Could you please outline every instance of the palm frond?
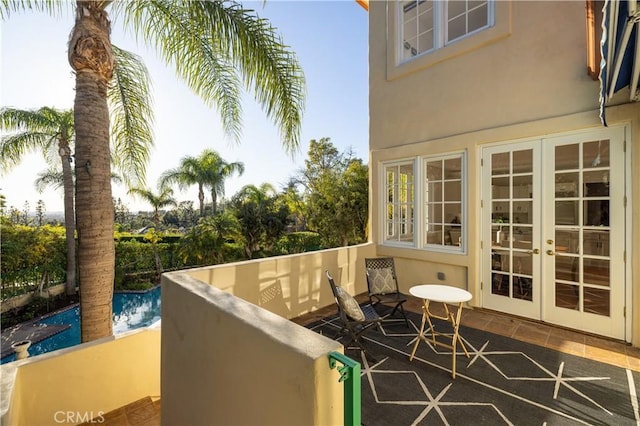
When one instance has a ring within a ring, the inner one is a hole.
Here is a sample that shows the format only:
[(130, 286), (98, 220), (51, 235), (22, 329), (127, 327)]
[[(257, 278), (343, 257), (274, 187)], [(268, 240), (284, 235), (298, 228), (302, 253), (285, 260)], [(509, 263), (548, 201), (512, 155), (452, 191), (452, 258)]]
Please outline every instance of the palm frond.
[(28, 132), (23, 132), (15, 134), (3, 136), (0, 142), (0, 162), (5, 172), (19, 164), (25, 154), (32, 152), (38, 152), (45, 144), (49, 139), (49, 135), (44, 133)]
[[(177, 74), (210, 106), (214, 105), (218, 107), (226, 133), (239, 141), (241, 125), (240, 83), (253, 90), (255, 98), (262, 106), (268, 117), (274, 120), (279, 127), (285, 149), (291, 153), (298, 149), (299, 135), (306, 94), (304, 75), (296, 59), (267, 20), (261, 19), (252, 11), (243, 9), (239, 2), (206, 1), (144, 0), (123, 3), (125, 23), (131, 25), (136, 35), (158, 51), (164, 60), (175, 67)], [(242, 80), (238, 77), (237, 72), (241, 74)]]
[(75, 6), (75, 2), (55, 0), (0, 0), (0, 18), (4, 20), (8, 18), (13, 11), (17, 13), (21, 12), (34, 10), (48, 13), (54, 16), (60, 16), (63, 12), (72, 10)]
[(39, 173), (34, 183), (36, 189), (40, 194), (48, 187), (52, 187), (57, 190), (63, 188), (64, 185), (63, 172), (59, 170), (52, 169), (48, 169)]
[(113, 79), (108, 92), (111, 116), (111, 131), (113, 147), (112, 152), (114, 163), (121, 172), (127, 186), (144, 186), (145, 182), (146, 170), (150, 155), (150, 149), (153, 145), (152, 127), (154, 119), (150, 87), (150, 78), (146, 67), (140, 57), (117, 47), (112, 45), (116, 60)]

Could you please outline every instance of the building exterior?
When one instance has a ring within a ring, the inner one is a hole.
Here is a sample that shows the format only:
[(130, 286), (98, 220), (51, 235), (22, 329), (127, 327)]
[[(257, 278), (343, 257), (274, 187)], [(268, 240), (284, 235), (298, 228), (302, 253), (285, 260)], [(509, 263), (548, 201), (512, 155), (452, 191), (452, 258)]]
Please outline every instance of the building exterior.
[[(631, 213), (640, 211), (640, 105), (637, 101), (637, 76), (605, 103), (606, 127), (600, 109), (601, 83), (598, 79), (604, 2), (474, 1), (419, 1), (369, 2), (370, 161), (371, 237), (378, 255), (394, 256), (401, 265), (401, 278), (405, 285), (432, 282), (465, 287), (474, 294), (472, 305), (640, 344), (640, 215)], [(603, 66), (614, 68), (615, 56)], [(627, 3), (632, 11), (638, 6), (635, 0)]]

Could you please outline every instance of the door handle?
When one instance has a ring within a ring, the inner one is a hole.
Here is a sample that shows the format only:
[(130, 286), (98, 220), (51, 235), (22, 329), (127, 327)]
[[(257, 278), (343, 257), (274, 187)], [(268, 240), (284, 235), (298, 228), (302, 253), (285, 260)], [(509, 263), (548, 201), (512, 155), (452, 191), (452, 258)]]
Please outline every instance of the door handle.
[(526, 252), (529, 254), (538, 254), (540, 253), (539, 249), (535, 248), (537, 249), (534, 249), (530, 251)]
[(549, 249), (549, 250), (546, 251), (547, 255), (550, 255), (551, 256), (555, 254), (554, 251)]

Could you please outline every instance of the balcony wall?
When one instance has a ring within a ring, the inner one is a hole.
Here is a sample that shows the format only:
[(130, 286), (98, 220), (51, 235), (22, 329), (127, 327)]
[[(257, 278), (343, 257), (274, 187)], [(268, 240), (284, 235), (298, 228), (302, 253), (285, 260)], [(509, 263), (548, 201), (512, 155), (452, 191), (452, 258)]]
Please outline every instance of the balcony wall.
[(286, 320), (334, 303), (324, 272), (326, 268), (353, 294), (365, 292), (364, 258), (373, 254), (371, 244), (211, 267), (163, 275), (162, 299), (162, 393), (161, 418), (165, 425), (198, 424), (276, 424), (280, 425), (319, 424), (341, 424), (343, 419), (343, 388), (337, 372), (329, 367), (328, 354), (333, 351), (343, 353), (342, 345)]
[(162, 424), (334, 424), (343, 422), (342, 388), (337, 371), (329, 369), (327, 354), (332, 351), (342, 352), (342, 345), (285, 320), (333, 304), (333, 299), (323, 271), (328, 270), (352, 295), (365, 292), (364, 258), (375, 256), (375, 245), (354, 246), (296, 255), (241, 262), (166, 274), (163, 278), (163, 319), (161, 348), (160, 329), (138, 330), (0, 366), (2, 383), (1, 407), (2, 425), (58, 424), (64, 415), (66, 423), (79, 423), (93, 418), (99, 422), (102, 414), (147, 396), (162, 396)]
[(99, 422), (103, 414), (144, 397), (160, 395), (160, 329), (143, 329), (49, 353), (2, 365), (0, 369), (2, 376), (2, 425), (30, 425), (75, 424), (94, 419)]

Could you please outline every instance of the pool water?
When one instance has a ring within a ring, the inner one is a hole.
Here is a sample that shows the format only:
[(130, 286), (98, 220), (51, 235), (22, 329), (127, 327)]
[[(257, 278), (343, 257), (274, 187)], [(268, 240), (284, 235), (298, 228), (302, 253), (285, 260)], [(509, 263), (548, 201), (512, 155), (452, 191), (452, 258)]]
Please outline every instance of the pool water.
[[(113, 333), (118, 334), (127, 331), (148, 326), (160, 320), (160, 286), (143, 293), (113, 293)], [(76, 345), (81, 343), (79, 313), (79, 306), (75, 306), (36, 322), (42, 324), (72, 325), (69, 329), (34, 344), (28, 350), (30, 356), (32, 356)], [(15, 353), (0, 359), (0, 365), (15, 360)]]

